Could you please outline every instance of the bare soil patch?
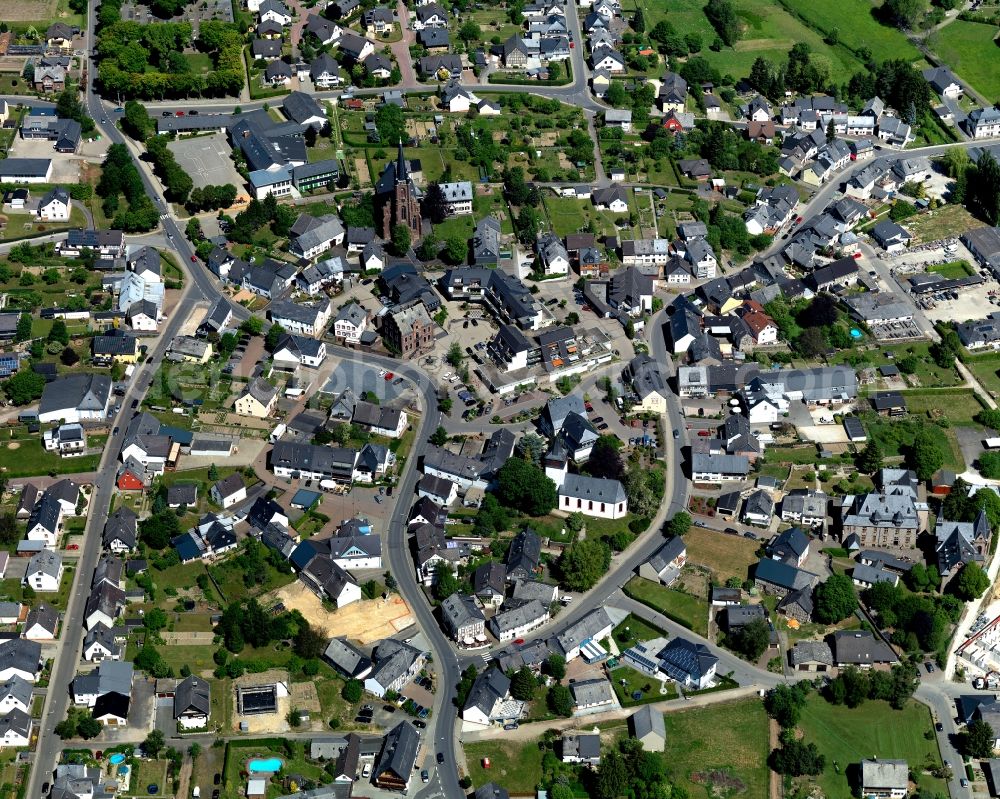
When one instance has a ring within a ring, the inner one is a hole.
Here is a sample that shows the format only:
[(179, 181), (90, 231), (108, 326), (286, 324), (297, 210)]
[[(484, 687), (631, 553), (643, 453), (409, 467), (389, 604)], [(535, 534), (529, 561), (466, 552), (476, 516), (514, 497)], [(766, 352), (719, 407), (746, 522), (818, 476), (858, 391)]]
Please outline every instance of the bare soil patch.
[(326, 609), (316, 595), (301, 582), (296, 582), (277, 590), (274, 594), (289, 610), (296, 609), (313, 625), (324, 629), (329, 637), (343, 636), (367, 644), (393, 635), (413, 624), (416, 620), (406, 602), (397, 595), (391, 595), (389, 599), (362, 600), (332, 611)]

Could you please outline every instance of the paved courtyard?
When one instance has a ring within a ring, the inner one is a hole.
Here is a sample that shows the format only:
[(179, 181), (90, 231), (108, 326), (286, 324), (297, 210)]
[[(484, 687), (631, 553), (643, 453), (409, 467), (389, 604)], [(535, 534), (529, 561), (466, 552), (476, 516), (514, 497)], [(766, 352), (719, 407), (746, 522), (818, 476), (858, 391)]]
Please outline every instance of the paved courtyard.
[(230, 158), (231, 149), (223, 133), (215, 133), (208, 136), (200, 136), (175, 140), (167, 144), (181, 166), (191, 177), (196, 188), (203, 188), (209, 185), (221, 185), (230, 184), (242, 188), (244, 181), (236, 170)]

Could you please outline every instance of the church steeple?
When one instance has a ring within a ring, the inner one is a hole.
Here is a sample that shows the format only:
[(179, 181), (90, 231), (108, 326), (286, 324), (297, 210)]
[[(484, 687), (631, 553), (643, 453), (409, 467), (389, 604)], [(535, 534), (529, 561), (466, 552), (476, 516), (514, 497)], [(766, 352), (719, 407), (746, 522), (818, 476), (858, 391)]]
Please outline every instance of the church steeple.
[(398, 150), (396, 168), (396, 183), (406, 182), (408, 178), (406, 159), (405, 160), (403, 149), (401, 138), (400, 137), (398, 144)]

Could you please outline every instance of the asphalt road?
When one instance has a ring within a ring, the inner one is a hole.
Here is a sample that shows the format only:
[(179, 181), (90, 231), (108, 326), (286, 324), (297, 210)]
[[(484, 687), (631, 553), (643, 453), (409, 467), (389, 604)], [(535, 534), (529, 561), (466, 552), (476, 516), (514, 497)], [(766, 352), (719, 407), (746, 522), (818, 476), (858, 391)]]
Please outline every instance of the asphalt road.
[[(414, 448), (398, 484), (398, 501), (389, 525), (388, 560), (402, 595), (409, 602), (428, 641), (441, 686), (425, 737), (435, 752), (443, 753), (447, 768), (436, 769), (432, 782), (417, 791), (418, 797), (461, 796), (456, 766), (457, 713), (452, 701), (461, 665), (449, 641), (444, 637), (416, 580), (406, 538), (406, 521), (418, 474), (416, 467), (427, 446), (426, 431), (439, 425), (435, 388), (424, 374), (409, 364), (365, 354), (364, 363), (381, 365), (409, 378), (423, 395), (425, 408)], [(55, 662), (51, 683), (57, 690), (48, 692), (38, 732), (38, 745), (26, 795), (39, 796), (41, 782), (49, 779), (63, 745), (52, 729), (65, 715), (69, 699), (67, 689), (75, 673), (83, 635), (82, 616), (90, 579), (100, 553), (100, 534), (110, 505), (117, 455), (121, 446), (125, 424), (119, 423), (120, 433), (110, 436), (95, 486), (77, 576), (66, 610), (61, 654)], [(161, 223), (171, 247), (181, 257), (188, 277), (177, 309), (165, 327), (146, 367), (139, 372), (123, 399), (122, 407), (128, 409), (132, 401), (143, 398), (163, 353), (185, 319), (183, 308), (192, 302), (213, 301), (222, 295), (214, 279), (196, 258), (144, 163), (138, 165), (145, 189), (162, 213)], [(616, 602), (629, 601), (617, 593), (636, 568), (662, 543), (662, 536), (651, 535), (639, 542), (595, 588), (560, 616), (554, 628), (562, 629), (614, 597)], [(574, 82), (566, 87), (490, 85), (489, 91), (531, 93), (555, 98), (593, 112), (604, 108), (589, 95), (581, 48), (573, 49)], [(681, 438), (673, 440), (665, 516), (686, 508), (689, 485), (680, 467), (686, 434), (677, 399), (668, 402), (668, 429), (681, 430)], [(113, 123), (106, 105), (86, 86), (85, 104), (90, 114), (111, 142), (130, 145)], [(852, 170), (845, 170), (838, 179), (823, 186), (805, 206), (804, 216), (822, 209), (832, 200)], [(975, 147), (989, 142), (979, 141), (880, 153), (893, 159), (941, 155), (952, 147)], [(922, 684), (917, 694), (941, 715), (948, 708), (948, 692), (939, 685)], [(673, 369), (661, 329), (662, 315), (653, 326), (651, 353), (669, 372)], [(781, 679), (745, 664), (724, 662), (742, 678), (765, 686)], [(237, 104), (217, 101), (188, 101), (183, 107), (195, 106), (206, 111), (230, 112)], [(96, 6), (91, 6), (84, 50), (90, 52), (89, 32), (95, 29)], [(363, 360), (353, 351), (331, 346), (330, 350), (348, 360)], [(578, 45), (582, 43), (576, 14), (569, 14), (570, 26)], [(958, 756), (945, 739), (941, 748), (950, 763)], [(956, 779), (951, 786), (953, 796), (969, 793), (958, 788), (959, 763), (955, 763)], [(237, 320), (250, 316), (242, 306), (230, 303)], [(148, 103), (150, 109), (178, 108), (178, 104)], [(342, 92), (317, 93), (320, 98), (338, 97)], [(378, 90), (356, 90), (355, 95), (378, 94)], [(242, 104), (246, 109), (261, 106), (263, 102)], [(24, 102), (24, 97), (10, 97), (12, 103)]]
[(428, 643), (438, 678), (434, 709), (423, 735), (425, 754), (430, 750), (444, 755), (443, 767), (427, 765), (434, 775), (431, 782), (420, 788), (416, 795), (428, 798), (442, 791), (445, 797), (464, 796), (458, 782), (456, 747), (457, 710), (452, 701), (460, 676), (459, 665), (450, 643), (443, 634), (417, 581), (407, 536), (408, 516), (420, 475), (417, 467), (428, 447), (428, 434), (440, 424), (441, 415), (437, 408), (436, 388), (426, 375), (412, 365), (390, 358), (366, 353), (363, 357), (353, 350), (334, 345), (327, 348), (333, 355), (368, 366), (379, 366), (411, 381), (422, 398), (423, 410), (414, 440), (414, 445), (394, 490), (396, 504), (388, 525), (388, 568), (396, 579), (398, 589), (411, 608)]
[[(41, 720), (38, 725), (38, 739), (35, 760), (28, 783), (27, 797), (39, 796), (42, 781), (49, 781), (63, 746), (61, 740), (54, 732), (55, 725), (64, 718), (69, 702), (69, 686), (75, 675), (84, 636), (83, 615), (93, 573), (101, 551), (101, 535), (113, 494), (117, 458), (122, 444), (132, 402), (144, 397), (169, 343), (178, 333), (185, 318), (182, 309), (196, 302), (213, 298), (218, 293), (203, 270), (186, 268), (193, 254), (171, 218), (162, 219), (166, 232), (173, 237), (174, 247), (185, 263), (183, 268), (187, 276), (176, 311), (168, 320), (145, 366), (136, 373), (121, 402), (122, 411), (117, 422), (118, 432), (109, 436), (92, 493), (85, 535), (72, 590), (68, 599), (59, 654), (55, 661), (50, 683), (55, 689), (47, 692)], [(87, 86), (86, 105), (102, 132), (114, 142), (124, 142), (122, 135), (110, 122), (100, 101)], [(147, 193), (160, 208), (165, 208), (164, 202), (144, 171), (140, 170)], [(97, 6), (91, 5), (89, 30), (93, 30)]]

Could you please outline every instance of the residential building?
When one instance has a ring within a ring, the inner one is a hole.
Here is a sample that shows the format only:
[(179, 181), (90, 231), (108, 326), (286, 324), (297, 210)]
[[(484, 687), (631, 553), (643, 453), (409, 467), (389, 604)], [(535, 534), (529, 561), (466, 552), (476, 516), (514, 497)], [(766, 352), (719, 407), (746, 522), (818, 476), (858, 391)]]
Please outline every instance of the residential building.
[(857, 630), (835, 632), (832, 637), (833, 641), (832, 649), (836, 665), (840, 667), (847, 666), (854, 666), (862, 670), (866, 670), (876, 666), (884, 666), (896, 663), (898, 659), (892, 649), (879, 638), (875, 637), (872, 632)]
[(682, 538), (677, 535), (667, 540), (645, 563), (641, 564), (638, 571), (639, 576), (668, 586), (676, 580), (687, 559), (686, 547)]
[(445, 599), (441, 605), (441, 614), (443, 626), (445, 630), (453, 640), (468, 645), (479, 642), (485, 641), (485, 617), (477, 605), (473, 597), (456, 593)]
[(567, 733), (562, 736), (561, 743), (561, 759), (563, 763), (580, 764), (595, 766), (599, 765), (601, 757), (601, 742), (599, 734)]
[(718, 659), (706, 646), (676, 636), (658, 653), (659, 669), (686, 688), (702, 689), (710, 686), (714, 681)]
[(515, 604), (509, 601), (489, 621), (490, 630), (497, 640), (502, 642), (522, 637), (532, 630), (546, 623), (550, 617), (549, 608), (537, 600), (531, 600), (523, 604)]
[(246, 387), (243, 392), (234, 402), (234, 410), (238, 415), (251, 416), (258, 418), (265, 418), (272, 414), (276, 406), (278, 393), (276, 388), (261, 378), (254, 378)]
[(493, 722), (512, 717), (518, 718), (520, 707), (513, 713), (505, 710), (510, 707), (510, 680), (498, 667), (492, 667), (477, 676), (470, 690), (465, 703), (460, 712), (462, 720), (487, 727)]
[(55, 592), (59, 590), (63, 574), (63, 565), (61, 556), (57, 552), (47, 549), (43, 549), (30, 558), (22, 584), (30, 587), (37, 592)]
[(425, 351), (432, 346), (437, 325), (429, 316), (426, 306), (419, 300), (412, 301), (396, 306), (383, 316), (382, 333), (387, 347), (406, 360), (418, 353)]
[(873, 759), (875, 760), (862, 760), (860, 770), (862, 795), (869, 799), (903, 799), (909, 792), (909, 767), (907, 761), (901, 760)]
[(410, 722), (403, 720), (385, 736), (382, 747), (375, 760), (371, 779), (376, 787), (406, 793), (413, 772), (420, 743), (417, 731)]
[(181, 729), (186, 730), (207, 728), (211, 709), (210, 682), (193, 674), (185, 678), (178, 684), (174, 694), (173, 707), (173, 718)]
[(642, 706), (628, 718), (628, 722), (630, 735), (641, 743), (643, 750), (664, 752), (666, 741), (665, 725), (662, 711), (656, 709), (647, 703)]
[(223, 508), (227, 509), (240, 502), (244, 501), (247, 497), (246, 485), (242, 477), (237, 471), (225, 478), (219, 480), (211, 487), (210, 492), (212, 500)]
[(373, 669), (364, 682), (365, 690), (381, 698), (390, 690), (398, 693), (406, 685), (413, 680), (424, 666), (426, 660), (423, 652), (403, 642), (392, 639), (385, 639), (377, 644), (373, 652)]

